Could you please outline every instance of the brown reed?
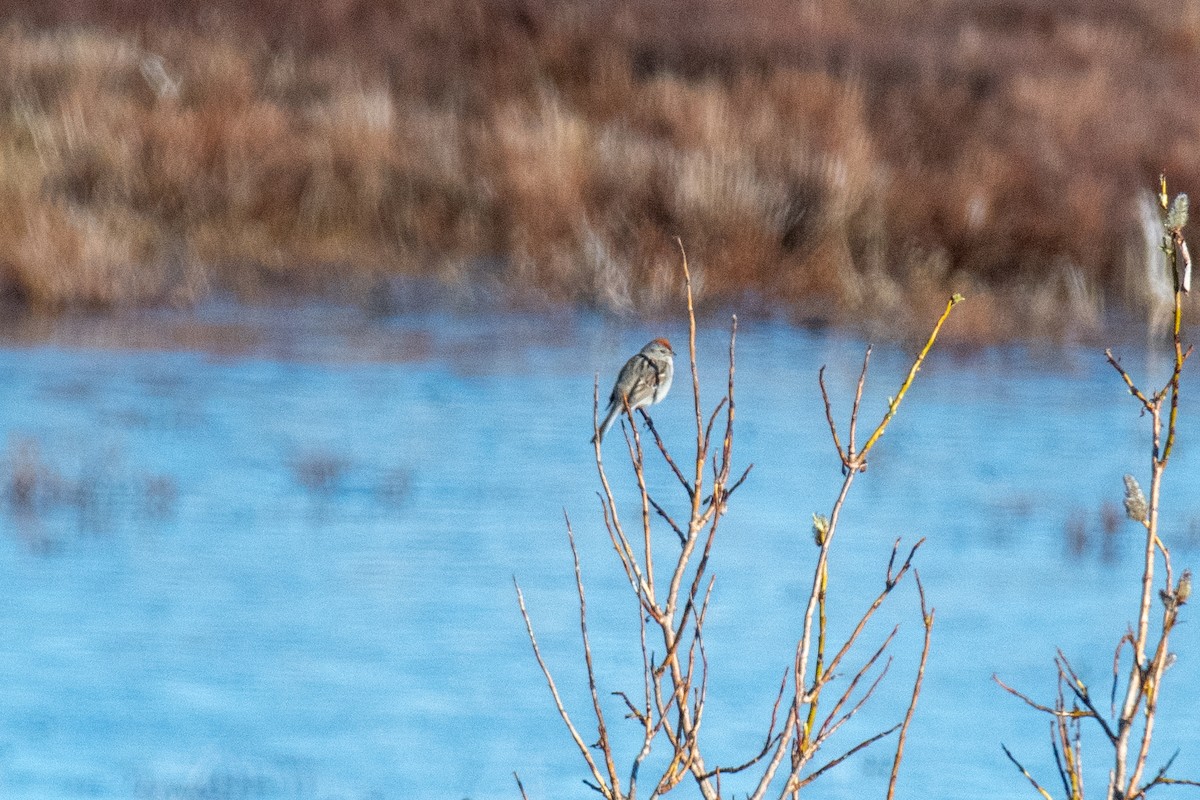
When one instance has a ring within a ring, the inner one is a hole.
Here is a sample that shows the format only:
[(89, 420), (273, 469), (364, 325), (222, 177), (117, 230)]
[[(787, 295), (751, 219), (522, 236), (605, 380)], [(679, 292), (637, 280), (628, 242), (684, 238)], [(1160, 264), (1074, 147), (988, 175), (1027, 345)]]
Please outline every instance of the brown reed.
[(1139, 188), (1163, 166), (1186, 182), (1200, 178), (1194, 148), (1200, 19), (1183, 0), (969, 3), (747, 0), (732, 15), (719, 3), (511, 0), (439, 0), (424, 4), (362, 0), (310, 9), (273, 0), (112, 4), (49, 0), (7, 3), (9, 24), (0, 34), (0, 291), (27, 305), (49, 308), (155, 302), (190, 303), (219, 287), (253, 298), (282, 289), (331, 287), (369, 295), (397, 274), (499, 288), (519, 302), (569, 302), (643, 313), (670, 309), (674, 236), (690, 242), (699, 305), (782, 310), (798, 321), (917, 335), (932, 309), (927, 298), (960, 289), (973, 295), (976, 312), (947, 335), (984, 340), (1025, 336), (1094, 337), (1107, 308), (1151, 313), (1170, 306), (1146, 282), (1146, 234)]

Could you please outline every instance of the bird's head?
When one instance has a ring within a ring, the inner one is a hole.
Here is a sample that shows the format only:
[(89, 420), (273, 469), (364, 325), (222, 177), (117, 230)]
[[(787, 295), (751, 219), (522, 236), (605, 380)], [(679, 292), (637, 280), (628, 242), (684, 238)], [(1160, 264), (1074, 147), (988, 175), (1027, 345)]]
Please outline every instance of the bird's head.
[(674, 352), (668, 339), (664, 338), (656, 338), (649, 343), (644, 347), (642, 352), (648, 354), (654, 353), (660, 355), (673, 356)]

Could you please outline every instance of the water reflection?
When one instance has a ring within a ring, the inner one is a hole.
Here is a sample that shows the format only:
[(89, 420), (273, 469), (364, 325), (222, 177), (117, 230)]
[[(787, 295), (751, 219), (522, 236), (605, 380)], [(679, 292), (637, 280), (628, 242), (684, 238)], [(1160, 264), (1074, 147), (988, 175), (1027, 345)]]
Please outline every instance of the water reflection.
[[(252, 310), (214, 305), (198, 314), (8, 321), (0, 354), (5, 536), (0, 542), (0, 709), (0, 776), (6, 797), (512, 797), (514, 768), (533, 796), (590, 796), (523, 637), (510, 582), (517, 575), (565, 692), (580, 692), (572, 587), (561, 516), (567, 509), (580, 539), (600, 653), (619, 656), (634, 618), (597, 514), (589, 438), (594, 374), (605, 383), (628, 354), (654, 335), (685, 339), (678, 323), (628, 329), (594, 318), (436, 311), (379, 317), (327, 306)], [(1034, 770), (1051, 769), (1043, 722), (990, 684), (993, 671), (1034, 694), (1052, 688), (1054, 647), (1061, 645), (1099, 686), (1111, 669), (1112, 649), (1132, 614), (1135, 531), (1118, 514), (1123, 475), (1147, 464), (1145, 421), (1097, 352), (1008, 349), (958, 351), (936, 351), (851, 499), (833, 569), (845, 611), (875, 587), (894, 537), (929, 539), (917, 561), (939, 620), (924, 694), (910, 735), (901, 791), (919, 797), (1025, 797), (1028, 790), (997, 748), (1002, 739)], [(711, 627), (713, 745), (733, 760), (759, 747), (811, 569), (810, 513), (829, 509), (839, 476), (814, 377), (822, 362), (840, 408), (852, 397), (862, 352), (858, 341), (749, 321), (739, 333), (739, 463), (757, 466), (734, 502), (713, 566), (719, 576)], [(1200, 490), (1195, 483), (1196, 401), (1188, 395), (1178, 451), (1166, 487), (1165, 531), (1183, 566), (1193, 560), (1200, 524)], [(1200, 649), (1193, 625), (1179, 627), (1162, 740), (1180, 746), (1179, 773), (1200, 775), (1200, 733), (1189, 723), (1197, 703)], [(887, 758), (875, 753), (831, 774), (821, 796), (856, 798), (887, 773)], [(877, 347), (865, 408), (880, 412), (907, 364), (904, 348)], [(720, 396), (727, 334), (718, 324), (699, 337), (707, 399)], [(686, 447), (691, 404), (679, 390), (653, 412), (663, 436)], [(918, 633), (909, 597), (881, 625)], [(1161, 373), (1165, 365), (1131, 346), (1126, 366)], [(607, 660), (610, 679), (628, 677)]]

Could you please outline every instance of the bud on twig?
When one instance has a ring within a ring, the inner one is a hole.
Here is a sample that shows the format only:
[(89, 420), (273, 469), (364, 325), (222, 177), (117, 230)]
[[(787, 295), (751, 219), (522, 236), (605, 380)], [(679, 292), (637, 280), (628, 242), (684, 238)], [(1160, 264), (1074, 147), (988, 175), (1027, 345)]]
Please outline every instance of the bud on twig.
[(1181, 230), (1187, 223), (1189, 207), (1189, 200), (1187, 194), (1182, 194), (1177, 195), (1168, 212), (1165, 222), (1165, 226), (1170, 232), (1174, 233)]
[(1148, 512), (1148, 506), (1142, 490), (1136, 479), (1127, 473), (1124, 477), (1125, 488), (1124, 505), (1129, 519), (1142, 524), (1146, 524)]
[(824, 545), (827, 536), (829, 525), (829, 521), (827, 517), (814, 513), (812, 528), (815, 543), (819, 546)]

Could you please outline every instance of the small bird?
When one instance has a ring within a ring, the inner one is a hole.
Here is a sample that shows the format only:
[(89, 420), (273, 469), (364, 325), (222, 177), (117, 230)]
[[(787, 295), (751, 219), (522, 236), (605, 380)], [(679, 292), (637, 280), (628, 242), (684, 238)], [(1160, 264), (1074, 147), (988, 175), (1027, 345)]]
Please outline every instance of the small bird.
[(647, 344), (622, 367), (612, 391), (604, 418), (592, 440), (594, 444), (601, 441), (627, 403), (630, 411), (659, 402), (665, 398), (671, 386), (673, 375), (673, 361), (674, 353), (667, 338), (657, 338)]

